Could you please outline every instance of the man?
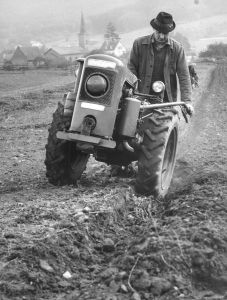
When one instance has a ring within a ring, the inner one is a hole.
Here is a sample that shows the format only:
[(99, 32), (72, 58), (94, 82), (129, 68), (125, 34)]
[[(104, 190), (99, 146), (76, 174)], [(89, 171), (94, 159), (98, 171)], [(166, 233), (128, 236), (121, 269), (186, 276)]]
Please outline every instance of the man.
[(187, 105), (187, 112), (192, 115), (194, 111), (191, 102), (191, 85), (189, 72), (183, 47), (177, 42), (169, 37), (169, 32), (173, 31), (176, 25), (171, 15), (165, 12), (160, 12), (155, 19), (152, 19), (150, 23), (154, 30), (154, 34), (138, 38), (134, 41), (129, 60), (128, 67), (138, 78), (138, 88), (139, 92), (147, 94), (153, 94), (152, 86), (153, 82), (160, 80), (164, 82), (166, 87), (164, 98), (164, 102), (168, 102), (177, 101), (177, 76), (179, 80), (181, 96), (181, 101), (184, 101)]
[(188, 65), (189, 72), (191, 81), (191, 85), (193, 89), (194, 88), (199, 86), (198, 81), (199, 83), (199, 78), (197, 74), (194, 66), (196, 65), (193, 63), (192, 63)]

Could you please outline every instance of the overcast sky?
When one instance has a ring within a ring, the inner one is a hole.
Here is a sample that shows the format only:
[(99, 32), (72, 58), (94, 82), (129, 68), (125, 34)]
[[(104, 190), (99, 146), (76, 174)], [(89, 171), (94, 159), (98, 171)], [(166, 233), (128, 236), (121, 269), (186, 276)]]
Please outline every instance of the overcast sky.
[(216, 11), (218, 8), (220, 12), (226, 11), (227, 5), (227, 0), (199, 0), (199, 5), (195, 5), (195, 0), (155, 0), (157, 1), (149, 0), (0, 0), (0, 22), (11, 23), (26, 22), (26, 20), (31, 21), (36, 18), (40, 19), (45, 18), (60, 18), (74, 15), (77, 17), (82, 9), (86, 15), (93, 15), (101, 13), (120, 6), (125, 6), (128, 4), (132, 5), (137, 2), (141, 2), (141, 6), (145, 6), (147, 7), (150, 2), (149, 10), (155, 10), (156, 7), (172, 7), (173, 12), (177, 7), (182, 9), (182, 17), (184, 13), (184, 9), (195, 6), (196, 10), (202, 9), (206, 5), (212, 3), (211, 7)]
[(104, 0), (0, 0), (0, 12), (1, 22), (10, 23), (10, 22), (14, 23), (19, 21), (22, 22), (33, 19), (38, 18), (36, 17), (42, 18), (42, 15), (46, 17), (56, 18), (63, 16), (67, 19), (67, 14), (76, 16), (77, 18), (81, 11), (81, 10), (87, 15), (94, 15), (98, 13), (102, 13), (108, 10), (116, 7), (123, 6), (130, 3), (134, 3), (138, 0), (116, 0), (112, 1)]
[(152, 11), (156, 11), (156, 8), (162, 7), (163, 8), (167, 7), (173, 11), (177, 9), (182, 11), (182, 17), (184, 14), (184, 9), (187, 9), (191, 7), (195, 7), (195, 10), (201, 10), (210, 3), (212, 3), (211, 8), (215, 11), (220, 10), (220, 13), (227, 10), (227, 0), (199, 0), (199, 5), (195, 5), (195, 0), (155, 0), (157, 1), (149, 0), (0, 0), (0, 24), (8, 25), (29, 22), (30, 24), (43, 20), (47, 21), (48, 19), (53, 20), (59, 19), (67, 22), (67, 18), (78, 17), (82, 10), (86, 16), (96, 15), (121, 6), (125, 6), (129, 4), (133, 6), (133, 4), (140, 2), (141, 6), (148, 7), (152, 16)]

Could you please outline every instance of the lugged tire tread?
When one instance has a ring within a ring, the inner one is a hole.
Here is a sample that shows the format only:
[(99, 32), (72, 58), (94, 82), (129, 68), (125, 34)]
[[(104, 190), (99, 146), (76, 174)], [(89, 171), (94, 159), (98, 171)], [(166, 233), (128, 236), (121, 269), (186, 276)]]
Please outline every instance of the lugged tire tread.
[[(166, 145), (170, 132), (174, 127), (178, 128), (178, 123), (179, 119), (176, 115), (175, 110), (171, 109), (166, 110), (162, 110), (162, 114), (160, 114), (160, 109), (158, 112), (154, 111), (154, 114), (147, 120), (145, 119), (142, 129), (144, 132), (144, 140), (141, 149), (140, 156), (138, 162), (138, 174), (136, 180), (136, 185), (135, 187), (137, 192), (147, 195), (152, 195), (156, 197), (163, 196), (160, 185), (161, 179), (161, 175), (162, 161), (164, 156)], [(158, 118), (158, 122), (156, 121)]]
[(152, 132), (152, 133), (157, 135), (164, 132), (168, 131), (169, 127), (167, 126), (164, 127), (159, 129), (154, 129)]
[(152, 142), (155, 142), (157, 138), (155, 137), (151, 131), (147, 129), (146, 131), (145, 129), (145, 133)]
[(46, 174), (48, 181), (54, 185), (60, 186), (70, 184), (75, 184), (77, 180), (81, 175), (86, 166), (85, 162), (85, 167), (78, 161), (79, 166), (77, 171), (71, 164), (79, 157), (87, 163), (88, 156), (85, 155), (76, 151), (74, 143), (68, 141), (57, 139), (56, 135), (57, 131), (63, 131), (68, 128), (69, 120), (68, 118), (65, 118), (63, 114), (64, 108), (63, 104), (59, 102), (57, 110), (53, 113), (53, 118), (49, 131), (48, 141), (45, 147), (46, 149), (46, 156), (45, 160), (46, 170)]
[(173, 116), (168, 116), (170, 115), (166, 116), (157, 117), (157, 120), (170, 120), (170, 122), (173, 118)]
[(164, 142), (160, 142), (162, 143), (158, 143), (152, 146), (147, 147), (149, 146), (146, 147), (147, 151), (150, 151), (148, 152), (153, 151), (154, 152), (156, 150), (160, 147), (163, 147), (164, 146)]
[(160, 123), (156, 121), (157, 120), (153, 117), (149, 117), (149, 121), (153, 124), (158, 127), (160, 126)]

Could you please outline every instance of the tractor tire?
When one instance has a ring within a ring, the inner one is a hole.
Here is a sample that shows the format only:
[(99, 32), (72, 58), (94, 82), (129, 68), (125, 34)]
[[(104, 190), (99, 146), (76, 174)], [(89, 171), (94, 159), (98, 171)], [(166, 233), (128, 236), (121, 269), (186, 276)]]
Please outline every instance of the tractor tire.
[(139, 153), (138, 164), (138, 171), (135, 188), (136, 192), (145, 195), (152, 195), (156, 198), (162, 198), (167, 194), (171, 181), (175, 165), (178, 136), (178, 126), (179, 122), (178, 111), (175, 109), (163, 109), (161, 110), (155, 110), (153, 114), (145, 120), (141, 128), (144, 136)]
[(67, 185), (72, 184), (76, 184), (76, 182), (81, 176), (86, 167), (87, 162), (89, 158), (89, 154), (81, 152), (76, 149), (76, 143), (70, 141), (58, 139), (56, 135), (58, 131), (63, 131), (68, 129), (70, 125), (70, 119), (65, 117), (63, 114), (64, 110), (64, 105), (59, 102), (57, 110), (53, 113), (53, 120), (49, 129), (48, 141), (46, 145), (46, 157), (45, 161), (46, 169), (46, 175), (50, 183), (57, 186)]

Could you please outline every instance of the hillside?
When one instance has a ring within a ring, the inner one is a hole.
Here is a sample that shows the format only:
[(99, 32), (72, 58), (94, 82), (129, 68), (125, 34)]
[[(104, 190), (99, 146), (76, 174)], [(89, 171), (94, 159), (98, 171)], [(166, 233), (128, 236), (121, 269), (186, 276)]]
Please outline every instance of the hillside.
[[(227, 13), (222, 15), (218, 15), (205, 18), (198, 20), (187, 22), (181, 22), (177, 23), (176, 27), (175, 32), (179, 32), (187, 37), (192, 47), (198, 52), (205, 48), (208, 44), (218, 42), (222, 42), (227, 43)], [(131, 32), (121, 34), (122, 42), (127, 48), (130, 48), (134, 39), (137, 37), (149, 34), (153, 31), (152, 30), (149, 23), (145, 26), (135, 30), (129, 31)]]
[[(156, 16), (159, 11), (167, 11), (173, 14), (174, 18), (177, 23), (188, 23), (194, 21), (199, 21), (210, 17), (214, 17), (222, 14), (227, 13), (227, 2), (223, 0), (208, 0), (210, 1), (200, 0), (199, 5), (195, 5), (194, 0), (173, 0), (175, 1), (159, 0), (158, 2), (154, 0), (147, 0), (143, 1), (139, 0), (135, 3), (130, 3), (130, 5), (125, 6), (124, 9), (120, 8), (116, 8), (109, 10), (102, 14), (98, 12), (93, 16), (91, 16), (91, 20), (93, 25), (93, 30), (99, 30), (110, 20), (115, 24), (119, 31), (126, 32), (138, 29), (143, 27), (147, 25), (152, 18)], [(199, 30), (198, 26), (197, 28), (198, 32)]]
[(182, 31), (187, 33), (192, 40), (204, 37), (210, 37), (219, 33), (225, 35), (227, 26), (226, 22), (227, 4), (226, 0), (199, 0), (199, 4), (195, 4), (194, 0), (176, 0), (172, 1), (162, 0), (157, 1), (153, 0), (115, 0), (114, 2), (101, 0), (69, 0), (65, 1), (61, 0), (42, 0), (38, 1), (30, 0), (0, 0), (0, 48), (8, 45), (12, 45), (28, 42), (35, 39), (45, 43), (64, 38), (68, 39), (72, 35), (76, 38), (79, 31), (80, 17), (82, 10), (85, 17), (87, 31), (91, 36), (99, 34), (103, 35), (107, 23), (112, 20), (120, 34), (130, 33), (132, 36), (134, 31), (141, 30), (149, 25), (149, 21), (153, 17), (161, 10), (168, 11), (173, 14), (177, 24), (181, 24)]

